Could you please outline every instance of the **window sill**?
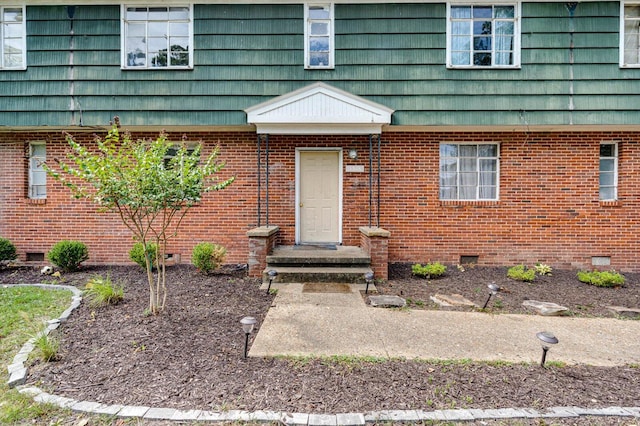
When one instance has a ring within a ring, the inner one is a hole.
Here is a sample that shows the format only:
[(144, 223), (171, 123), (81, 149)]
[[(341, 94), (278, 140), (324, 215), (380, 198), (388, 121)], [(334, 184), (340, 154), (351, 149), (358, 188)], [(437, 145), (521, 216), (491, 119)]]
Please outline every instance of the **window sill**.
[(333, 66), (321, 66), (323, 67), (317, 66), (305, 66), (305, 70), (311, 71), (316, 70), (333, 70), (336, 68)]
[(611, 200), (607, 201), (599, 201), (600, 206), (603, 207), (620, 207), (622, 206), (622, 202), (619, 200)]
[(499, 200), (440, 200), (440, 205), (444, 207), (470, 206), (476, 206), (480, 207), (485, 206), (494, 206), (499, 205)]
[(186, 71), (194, 70), (194, 66), (188, 66), (156, 67), (135, 67), (132, 66), (128, 67), (121, 67), (121, 71)]
[(462, 65), (448, 65), (446, 69), (453, 70), (520, 70), (522, 66), (518, 65), (512, 65), (506, 66), (502, 65), (488, 66), (484, 66)]
[(46, 204), (46, 198), (40, 198), (36, 199), (32, 198), (27, 198), (27, 204), (34, 205), (42, 205)]

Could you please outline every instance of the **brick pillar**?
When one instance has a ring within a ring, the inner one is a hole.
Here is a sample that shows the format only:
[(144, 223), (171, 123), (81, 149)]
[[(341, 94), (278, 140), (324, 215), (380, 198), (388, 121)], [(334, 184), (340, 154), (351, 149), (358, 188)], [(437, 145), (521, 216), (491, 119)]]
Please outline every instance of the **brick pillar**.
[(388, 241), (391, 233), (381, 228), (373, 227), (360, 227), (359, 229), (361, 233), (361, 248), (371, 257), (371, 266), (376, 279), (388, 280), (388, 264), (389, 260), (388, 253)]
[(263, 271), (266, 267), (266, 258), (273, 250), (277, 243), (279, 232), (279, 226), (262, 226), (253, 229), (247, 232), (249, 240), (248, 271), (249, 276), (254, 277), (260, 277)]

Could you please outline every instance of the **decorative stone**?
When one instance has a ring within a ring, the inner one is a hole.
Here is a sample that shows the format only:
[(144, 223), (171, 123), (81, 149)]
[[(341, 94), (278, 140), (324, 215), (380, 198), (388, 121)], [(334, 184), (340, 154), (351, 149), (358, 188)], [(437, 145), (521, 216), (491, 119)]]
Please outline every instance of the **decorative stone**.
[(369, 296), (369, 300), (372, 307), (402, 307), (406, 306), (406, 300), (398, 296), (384, 295), (379, 295), (375, 296)]
[(442, 294), (436, 294), (430, 297), (430, 299), (440, 306), (455, 306), (472, 307), (476, 307), (477, 305), (471, 301), (459, 294), (444, 295)]
[(445, 307), (450, 307), (454, 306), (443, 299), (440, 298), (441, 295), (437, 294), (433, 296), (430, 296), (430, 300), (437, 304), (438, 306)]
[(627, 317), (631, 318), (640, 317), (640, 309), (623, 307), (621, 306), (607, 306), (607, 308), (615, 314), (620, 316)]
[(565, 315), (569, 313), (569, 309), (563, 306), (554, 303), (531, 300), (526, 300), (523, 302), (523, 306), (531, 308), (537, 311), (540, 315), (547, 316), (560, 316)]

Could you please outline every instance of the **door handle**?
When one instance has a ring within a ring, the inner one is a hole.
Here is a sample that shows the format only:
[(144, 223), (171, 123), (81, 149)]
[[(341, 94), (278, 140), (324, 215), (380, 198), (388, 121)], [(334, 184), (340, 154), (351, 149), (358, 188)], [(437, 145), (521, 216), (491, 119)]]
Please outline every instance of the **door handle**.
[(299, 205), (299, 207), (303, 207), (303, 203), (301, 202)]

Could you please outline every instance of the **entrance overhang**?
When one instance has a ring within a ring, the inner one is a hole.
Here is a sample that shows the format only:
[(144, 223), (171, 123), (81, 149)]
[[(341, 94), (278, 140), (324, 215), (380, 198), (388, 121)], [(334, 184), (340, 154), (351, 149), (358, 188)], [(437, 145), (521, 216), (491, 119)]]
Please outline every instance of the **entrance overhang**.
[(391, 115), (395, 111), (387, 107), (323, 83), (318, 82), (246, 109), (247, 122), (256, 126), (257, 133), (264, 134), (380, 134), (383, 126), (391, 123)]

